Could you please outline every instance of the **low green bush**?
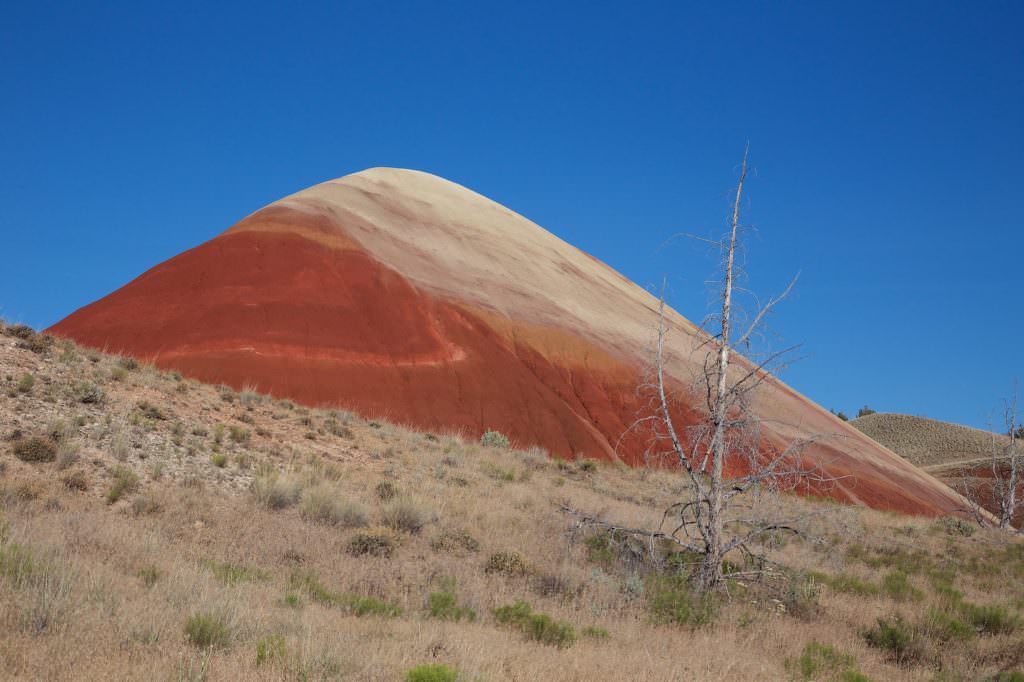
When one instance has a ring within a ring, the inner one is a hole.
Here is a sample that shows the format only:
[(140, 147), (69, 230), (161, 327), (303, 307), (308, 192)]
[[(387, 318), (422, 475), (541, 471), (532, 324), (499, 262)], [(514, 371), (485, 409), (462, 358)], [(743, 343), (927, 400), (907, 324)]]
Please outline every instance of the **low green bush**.
[(482, 435), (481, 440), (481, 446), (503, 449), (507, 449), (510, 444), (509, 438), (500, 432), (492, 430), (489, 430)]
[(882, 585), (886, 594), (896, 601), (920, 601), (923, 597), (923, 593), (917, 588), (910, 584), (907, 574), (901, 571), (895, 571), (886, 575), (883, 579)]
[(493, 614), (496, 621), (500, 624), (514, 627), (522, 631), (527, 638), (544, 644), (561, 648), (566, 648), (575, 643), (577, 636), (575, 630), (571, 624), (565, 621), (555, 620), (545, 614), (534, 613), (531, 606), (527, 602), (519, 601), (512, 604), (494, 609)]
[(840, 676), (856, 672), (857, 666), (853, 656), (840, 652), (831, 646), (817, 642), (810, 642), (804, 648), (800, 656), (795, 659), (786, 659), (785, 666), (788, 671), (800, 679), (813, 680), (825, 676), (829, 679), (835, 679)]
[(398, 605), (375, 598), (348, 593), (332, 591), (320, 582), (315, 572), (311, 571), (296, 571), (291, 575), (290, 586), (293, 590), (304, 590), (312, 600), (323, 605), (339, 608), (355, 616), (376, 615), (394, 617), (402, 615), (402, 609)]
[(283, 661), (286, 657), (286, 646), (284, 638), (279, 635), (270, 635), (257, 641), (256, 646), (256, 667), (266, 664)]
[(219, 614), (207, 613), (198, 613), (190, 616), (185, 625), (185, 633), (188, 641), (196, 647), (205, 648), (225, 648), (229, 646), (232, 634), (231, 629), (225, 618)]
[(646, 581), (647, 609), (655, 623), (680, 625), (697, 627), (708, 624), (714, 617), (714, 603), (711, 595), (700, 595), (693, 592), (685, 576), (652, 576)]
[(891, 618), (878, 618), (874, 626), (864, 631), (862, 635), (869, 646), (879, 649), (887, 653), (891, 660), (900, 665), (910, 665), (919, 661), (923, 656), (923, 649), (917, 629), (899, 615)]
[(963, 616), (980, 634), (985, 635), (1007, 634), (1015, 632), (1021, 625), (1021, 619), (1010, 612), (1005, 606), (992, 604), (986, 605), (979, 605), (968, 602), (961, 602), (960, 611)]
[(17, 393), (26, 394), (30, 393), (35, 383), (35, 376), (29, 373), (24, 373), (17, 384)]
[(428, 600), (428, 610), (431, 617), (443, 620), (459, 621), (465, 619), (471, 622), (476, 620), (477, 613), (471, 608), (464, 605), (459, 605), (455, 593), (449, 590), (430, 593)]
[(460, 675), (457, 670), (448, 666), (440, 664), (430, 664), (417, 666), (408, 670), (405, 675), (405, 682), (458, 682)]
[(132, 469), (124, 466), (116, 466), (113, 471), (113, 480), (111, 485), (106, 494), (107, 503), (112, 504), (123, 498), (127, 494), (133, 492), (138, 488), (139, 478)]

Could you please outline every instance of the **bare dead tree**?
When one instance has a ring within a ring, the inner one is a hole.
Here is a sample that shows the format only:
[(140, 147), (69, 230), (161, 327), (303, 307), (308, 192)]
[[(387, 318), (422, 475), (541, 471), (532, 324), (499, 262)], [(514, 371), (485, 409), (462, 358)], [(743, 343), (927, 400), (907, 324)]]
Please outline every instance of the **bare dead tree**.
[[(991, 482), (984, 481), (965, 468), (961, 472), (960, 491), (970, 503), (975, 519), (983, 526), (989, 526), (989, 516), (983, 512), (985, 499), (990, 500), (997, 528), (1013, 532), (1013, 521), (1021, 504), (1018, 498), (1020, 488), (1024, 482), (1024, 450), (1020, 437), (1020, 421), (1018, 407), (1019, 386), (1014, 381), (1014, 387), (1010, 398), (1004, 401), (1002, 419), (1007, 436), (992, 434), (987, 465), (991, 473)], [(982, 467), (986, 464), (984, 460), (975, 464)], [(1024, 525), (1017, 531), (1024, 533)]]
[[(738, 348), (747, 348), (773, 309), (790, 294), (796, 279), (779, 295), (758, 306), (737, 333), (738, 318), (735, 299), (739, 269), (737, 257), (741, 247), (741, 207), (748, 170), (748, 148), (744, 155), (733, 200), (728, 232), (720, 241), (702, 240), (716, 245), (722, 258), (719, 310), (705, 321), (704, 332), (691, 352), (702, 356), (697, 363), (702, 369), (691, 387), (683, 389), (689, 398), (700, 396), (702, 418), (694, 425), (675, 424), (673, 413), (680, 387), (671, 386), (667, 375), (669, 330), (663, 294), (660, 303), (652, 375), (641, 388), (649, 397), (651, 410), (632, 426), (646, 426), (650, 433), (649, 457), (668, 458), (682, 471), (689, 495), (666, 509), (658, 529), (627, 528), (567, 507), (562, 509), (576, 518), (578, 527), (596, 527), (652, 543), (665, 541), (700, 557), (693, 574), (694, 587), (705, 593), (720, 587), (726, 577), (747, 576), (752, 571), (724, 568), (726, 556), (735, 551), (753, 559), (752, 541), (774, 532), (797, 532), (806, 514), (789, 515), (782, 513), (768, 520), (755, 511), (752, 499), (814, 481), (827, 482), (816, 467), (805, 466), (801, 456), (804, 450), (819, 439), (814, 436), (796, 439), (779, 448), (761, 435), (761, 422), (751, 404), (755, 392), (785, 361), (792, 348), (767, 353), (758, 361), (734, 360)], [(732, 475), (726, 476), (727, 459)]]

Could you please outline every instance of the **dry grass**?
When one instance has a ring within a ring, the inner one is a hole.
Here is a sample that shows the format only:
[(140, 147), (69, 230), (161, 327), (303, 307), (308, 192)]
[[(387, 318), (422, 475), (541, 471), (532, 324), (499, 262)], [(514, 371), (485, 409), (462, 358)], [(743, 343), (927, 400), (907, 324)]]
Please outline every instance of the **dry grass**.
[[(805, 669), (856, 671), (875, 680), (933, 680), (941, 668), (952, 679), (976, 679), (1024, 667), (1024, 631), (1014, 623), (1024, 607), (1024, 546), (987, 530), (963, 535), (955, 525), (791, 498), (786, 505), (830, 510), (814, 522), (820, 543), (781, 539), (766, 551), (785, 569), (766, 584), (731, 584), (729, 594), (707, 604), (690, 596), (683, 582), (614, 550), (614, 545), (570, 535), (569, 520), (556, 511), (564, 501), (630, 525), (654, 524), (680, 487), (671, 473), (552, 462), (541, 453), (486, 448), (451, 435), (427, 436), (378, 420), (372, 425), (345, 413), (299, 409), (248, 390), (238, 395), (60, 342), (18, 345), (22, 337), (0, 337), (0, 436), (51, 437), (46, 426), (60, 419), (78, 457), (22, 462), (0, 443), (0, 678), (58, 679), (73, 671), (81, 679), (324, 679), (399, 680), (414, 666), (443, 665), (480, 680), (565, 680), (800, 679)], [(898, 612), (923, 655), (911, 660), (870, 644), (865, 633)], [(102, 402), (82, 402), (64, 388), (91, 381), (103, 392)], [(38, 378), (30, 392), (18, 392), (16, 383), (28, 371)], [(215, 451), (229, 455), (222, 468), (210, 460)]]
[(909, 415), (886, 413), (877, 413), (851, 420), (850, 424), (876, 441), (918, 466), (931, 467), (986, 458), (990, 458), (994, 449), (998, 451), (1008, 443), (1008, 437), (973, 428)]

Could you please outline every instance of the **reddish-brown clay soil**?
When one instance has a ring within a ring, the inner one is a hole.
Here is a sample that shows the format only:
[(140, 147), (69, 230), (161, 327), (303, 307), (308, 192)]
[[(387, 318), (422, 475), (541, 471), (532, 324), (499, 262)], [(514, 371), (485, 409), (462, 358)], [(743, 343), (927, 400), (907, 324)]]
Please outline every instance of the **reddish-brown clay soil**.
[[(255, 213), (215, 239), (166, 261), (104, 298), (70, 315), (48, 331), (100, 349), (131, 354), (208, 382), (244, 387), (310, 404), (342, 407), (431, 430), (461, 430), (476, 436), (491, 428), (505, 433), (519, 446), (541, 445), (562, 458), (580, 455), (643, 464), (647, 438), (627, 427), (647, 412), (637, 389), (647, 360), (657, 301), (621, 275), (516, 214), (460, 186), (423, 173), (393, 169), (373, 169), (302, 191)], [(780, 448), (790, 439), (818, 433), (823, 438), (804, 453), (833, 482), (807, 490), (874, 507), (923, 514), (941, 514), (965, 507), (963, 500), (947, 487), (779, 382), (767, 383), (756, 408), (771, 425), (766, 441)], [(668, 319), (678, 352), (670, 359), (669, 371), (675, 385), (687, 384), (694, 365), (687, 351), (700, 336), (692, 324), (671, 310)], [(695, 413), (683, 401), (676, 416), (681, 424), (691, 423)]]

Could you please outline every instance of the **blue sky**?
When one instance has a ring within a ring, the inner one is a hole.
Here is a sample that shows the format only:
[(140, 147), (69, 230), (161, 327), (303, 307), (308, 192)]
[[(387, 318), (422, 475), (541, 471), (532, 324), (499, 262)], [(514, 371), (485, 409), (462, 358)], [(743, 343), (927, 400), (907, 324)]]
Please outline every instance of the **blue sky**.
[(825, 406), (854, 411), (861, 405), (984, 426), (1024, 369), (1024, 210), (1020, 205), (1024, 172), (1024, 4), (1014, 2), (758, 3), (342, 2), (322, 3), (4, 3), (0, 10), (0, 220), (4, 256), (0, 274), (0, 316), (46, 327), (167, 258), (212, 237), (254, 209), (313, 183), (373, 166), (410, 167), (443, 175), (507, 205), (646, 286), (669, 277), (671, 302), (692, 320), (703, 317), (713, 262), (701, 246), (679, 242), (660, 248), (666, 237), (683, 229), (711, 236), (723, 229), (742, 147), (749, 139), (756, 173), (749, 186), (747, 219), (759, 229), (749, 243), (750, 287), (763, 295), (781, 289), (795, 271), (803, 272), (796, 292), (771, 322), (780, 342), (803, 343), (803, 359), (783, 375), (792, 385)]

